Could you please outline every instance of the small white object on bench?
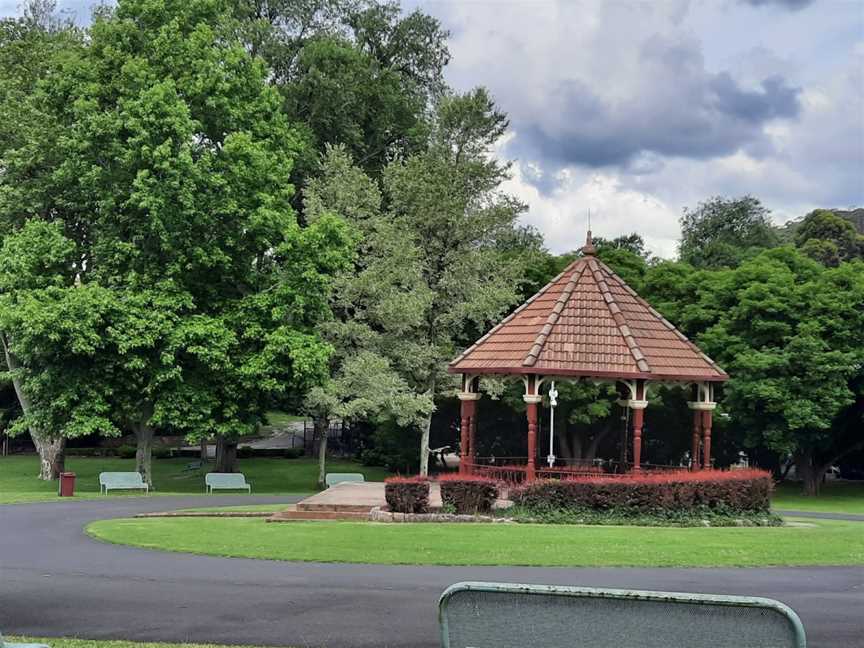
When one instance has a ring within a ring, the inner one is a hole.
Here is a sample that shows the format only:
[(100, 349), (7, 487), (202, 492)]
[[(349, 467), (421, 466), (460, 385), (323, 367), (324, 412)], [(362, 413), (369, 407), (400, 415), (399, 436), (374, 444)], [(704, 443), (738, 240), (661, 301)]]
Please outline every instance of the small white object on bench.
[(359, 473), (328, 473), (325, 477), (326, 486), (329, 488), (337, 484), (345, 482), (365, 482), (365, 478), (363, 474)]
[(251, 495), (251, 484), (246, 481), (245, 476), (241, 473), (218, 473), (212, 472), (205, 475), (205, 483), (207, 492), (212, 494), (213, 490), (247, 490)]
[(137, 472), (101, 472), (99, 476), (100, 492), (107, 495), (109, 490), (144, 490), (149, 494), (149, 486), (143, 479), (142, 475)]
[(1, 632), (0, 635), (0, 648), (51, 648), (45, 644), (29, 643), (16, 643), (4, 642), (3, 636)]

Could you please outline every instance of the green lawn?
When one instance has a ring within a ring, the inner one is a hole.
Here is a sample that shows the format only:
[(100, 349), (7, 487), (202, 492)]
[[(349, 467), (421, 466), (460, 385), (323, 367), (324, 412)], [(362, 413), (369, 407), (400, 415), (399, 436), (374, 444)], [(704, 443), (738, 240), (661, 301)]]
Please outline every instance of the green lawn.
[(853, 565), (864, 564), (864, 526), (859, 522), (811, 521), (804, 526), (761, 528), (665, 528), (511, 524), (389, 524), (342, 522), (297, 522), (276, 524), (253, 518), (158, 518), (95, 521), (86, 532), (100, 540), (163, 550), (240, 557), (283, 560), (391, 564), (569, 566), (690, 566)]
[[(252, 484), (253, 494), (311, 493), (317, 490), (317, 462), (312, 459), (255, 458), (240, 460), (240, 469)], [(0, 503), (10, 503), (49, 500), (57, 500), (57, 482), (45, 482), (38, 480), (38, 458), (34, 455), (16, 455), (0, 458)], [(153, 461), (155, 494), (204, 494), (204, 471), (184, 472), (184, 468), (191, 460), (187, 458), (175, 459), (157, 459)], [(83, 457), (67, 457), (66, 468), (77, 474), (76, 489), (79, 497), (99, 497), (98, 473), (104, 471), (134, 471), (134, 459)], [(331, 472), (363, 472), (368, 480), (382, 480), (387, 474), (383, 468), (372, 468), (348, 461), (332, 461), (328, 465)], [(127, 495), (111, 493), (110, 497), (121, 497)]]
[(286, 427), (292, 423), (301, 423), (309, 418), (307, 417), (274, 410), (267, 412), (266, 416), (269, 427)]
[(856, 514), (864, 514), (864, 481), (858, 482), (831, 482), (826, 483), (818, 497), (809, 497), (802, 494), (801, 485), (789, 482), (779, 484), (775, 493), (772, 504), (775, 509)]
[[(66, 638), (41, 638), (8, 636), (4, 638), (10, 642), (43, 643), (55, 648), (230, 648), (232, 647), (216, 644), (204, 644), (150, 643), (143, 643), (127, 641), (74, 639)], [(249, 646), (243, 646), (243, 648), (254, 648)]]

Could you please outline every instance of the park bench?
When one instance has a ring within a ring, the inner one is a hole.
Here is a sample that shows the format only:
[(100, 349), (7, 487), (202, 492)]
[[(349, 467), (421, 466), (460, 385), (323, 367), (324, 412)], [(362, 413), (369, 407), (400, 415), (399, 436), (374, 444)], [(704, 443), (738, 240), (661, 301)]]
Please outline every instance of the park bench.
[(30, 643), (18, 643), (4, 642), (3, 636), (1, 632), (0, 635), (0, 648), (50, 648), (46, 644)]
[(498, 648), (522, 648), (529, 645), (553, 648), (806, 648), (805, 630), (795, 612), (780, 602), (764, 598), (538, 585), (468, 582), (453, 585), (444, 592), (439, 601), (439, 623), (442, 648), (464, 648), (468, 646), (494, 646)]
[(363, 474), (357, 473), (328, 473), (325, 477), (325, 483), (328, 488), (340, 483), (347, 482), (365, 482), (365, 478)]
[(245, 476), (241, 473), (218, 473), (210, 472), (205, 477), (205, 483), (207, 492), (212, 494), (213, 490), (247, 490), (251, 495), (251, 485), (246, 481)]
[(101, 472), (99, 476), (100, 492), (107, 495), (109, 490), (144, 490), (149, 493), (149, 486), (143, 479), (142, 475), (137, 472)]

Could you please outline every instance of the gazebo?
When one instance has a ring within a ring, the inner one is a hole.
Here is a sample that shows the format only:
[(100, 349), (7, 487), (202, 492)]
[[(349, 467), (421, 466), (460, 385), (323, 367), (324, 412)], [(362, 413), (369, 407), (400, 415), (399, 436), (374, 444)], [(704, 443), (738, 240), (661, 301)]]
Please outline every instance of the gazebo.
[(641, 461), (643, 424), (649, 386), (660, 384), (690, 385), (692, 395), (688, 405), (693, 412), (690, 469), (710, 468), (712, 419), (715, 385), (728, 379), (728, 375), (599, 259), (589, 231), (581, 257), (449, 364), (448, 371), (463, 375), (458, 396), (461, 402), (460, 471), (467, 474), (484, 471), (490, 465), (479, 463), (476, 451), (476, 419), (480, 377), (487, 375), (520, 376), (524, 384), (527, 421), (527, 458), (521, 466), (508, 466), (519, 473), (519, 480), (531, 481), (540, 476), (558, 476), (567, 470), (537, 467), (538, 405), (542, 402), (541, 385), (554, 379), (599, 381), (616, 384), (622, 397), (617, 403), (632, 412), (632, 461), (623, 472), (631, 474), (644, 469)]

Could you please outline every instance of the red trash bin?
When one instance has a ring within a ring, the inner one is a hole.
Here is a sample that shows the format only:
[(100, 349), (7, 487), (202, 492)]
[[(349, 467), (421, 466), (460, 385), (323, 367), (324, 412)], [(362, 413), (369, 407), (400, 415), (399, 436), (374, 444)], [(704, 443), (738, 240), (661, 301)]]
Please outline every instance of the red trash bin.
[(62, 497), (70, 497), (74, 496), (74, 489), (76, 474), (72, 472), (64, 472), (60, 473), (59, 496)]

